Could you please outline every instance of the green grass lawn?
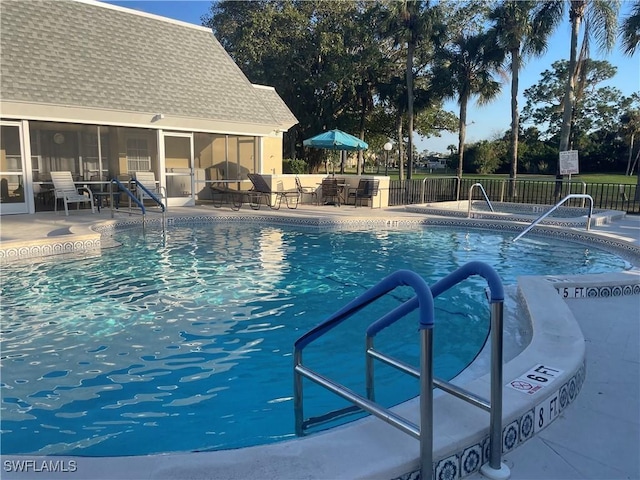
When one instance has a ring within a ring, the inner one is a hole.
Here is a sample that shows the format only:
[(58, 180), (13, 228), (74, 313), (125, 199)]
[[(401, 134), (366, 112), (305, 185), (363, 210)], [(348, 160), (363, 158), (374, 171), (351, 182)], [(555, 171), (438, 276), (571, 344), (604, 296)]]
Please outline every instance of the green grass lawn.
[[(570, 176), (572, 181), (582, 181), (586, 183), (610, 183), (628, 185), (635, 185), (638, 181), (637, 175), (627, 176), (622, 173), (589, 173)], [(463, 178), (470, 179), (507, 179), (509, 174), (478, 175), (480, 174), (464, 174)], [(517, 180), (536, 180), (555, 181), (555, 175), (530, 175), (522, 174), (517, 176)], [(455, 176), (455, 172), (437, 173), (427, 173), (423, 171), (418, 171), (413, 174), (413, 179), (422, 179), (426, 177), (451, 176)], [(389, 171), (391, 179), (398, 179), (398, 171)], [(564, 176), (564, 180), (568, 180), (568, 176)]]

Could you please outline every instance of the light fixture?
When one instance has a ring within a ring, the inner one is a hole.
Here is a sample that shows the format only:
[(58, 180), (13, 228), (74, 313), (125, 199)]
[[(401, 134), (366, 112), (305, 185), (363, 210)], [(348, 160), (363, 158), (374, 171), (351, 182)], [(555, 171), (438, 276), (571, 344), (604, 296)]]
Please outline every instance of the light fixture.
[(393, 144), (390, 142), (386, 142), (383, 147), (383, 148), (386, 152), (385, 172), (385, 176), (388, 176), (389, 155), (389, 151), (393, 149)]

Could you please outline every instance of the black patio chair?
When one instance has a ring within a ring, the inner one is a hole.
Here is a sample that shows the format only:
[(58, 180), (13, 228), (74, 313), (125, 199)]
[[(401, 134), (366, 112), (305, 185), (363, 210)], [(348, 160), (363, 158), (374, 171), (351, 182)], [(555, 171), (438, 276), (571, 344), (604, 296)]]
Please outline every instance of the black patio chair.
[(354, 207), (356, 207), (358, 203), (358, 200), (362, 201), (364, 199), (371, 199), (372, 209), (373, 207), (373, 199), (378, 195), (379, 189), (379, 180), (367, 179), (361, 179), (358, 184), (357, 188), (353, 188), (349, 189), (348, 194), (348, 198), (354, 198)]
[(322, 200), (324, 204), (340, 206), (340, 191), (337, 179), (333, 178), (324, 178), (321, 186), (322, 192)]
[(296, 176), (295, 179), (297, 189), (300, 194), (300, 201), (301, 203), (305, 194), (310, 196), (315, 199), (315, 204), (318, 205), (319, 203), (317, 188), (311, 187), (302, 186), (301, 182), (298, 176)]
[(256, 195), (254, 201), (257, 201), (257, 207), (259, 208), (261, 200), (264, 199), (266, 205), (275, 210), (280, 208), (282, 200), (284, 199), (288, 209), (296, 209), (299, 202), (300, 194), (297, 189), (291, 190), (272, 190), (271, 188), (262, 175), (254, 173), (250, 173), (248, 176), (253, 185), (253, 189), (249, 191)]

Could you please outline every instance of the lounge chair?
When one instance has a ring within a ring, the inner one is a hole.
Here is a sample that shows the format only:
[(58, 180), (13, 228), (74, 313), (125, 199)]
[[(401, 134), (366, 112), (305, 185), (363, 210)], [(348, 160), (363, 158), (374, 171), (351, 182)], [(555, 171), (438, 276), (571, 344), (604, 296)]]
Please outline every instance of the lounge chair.
[(144, 200), (148, 199), (152, 200), (156, 203), (160, 203), (166, 206), (166, 201), (167, 197), (166, 190), (163, 186), (158, 185), (156, 181), (154, 172), (146, 171), (134, 172), (133, 178), (144, 188), (136, 188), (136, 195), (139, 200), (144, 203)]
[(325, 178), (322, 182), (321, 188), (322, 192), (322, 200), (324, 204), (328, 204), (333, 205), (340, 206), (340, 191), (337, 179), (333, 178)]
[[(95, 213), (93, 194), (89, 188), (76, 186), (70, 171), (60, 171), (56, 172), (51, 172), (51, 178), (54, 185), (54, 211), (57, 212), (57, 207), (58, 199), (62, 199), (64, 203), (65, 215), (69, 216), (68, 203), (78, 203), (77, 209), (79, 209), (81, 203), (89, 203), (91, 207), (92, 213)], [(80, 193), (81, 191), (86, 192), (86, 194)]]
[(230, 188), (226, 182), (218, 181), (213, 181), (210, 185), (213, 207), (220, 208), (224, 202), (229, 202), (232, 210), (239, 210), (248, 191), (239, 190)]
[[(300, 194), (297, 189), (291, 190), (282, 190), (280, 189), (273, 191), (262, 175), (253, 173), (249, 173), (248, 177), (251, 181), (253, 185), (253, 189), (250, 191), (255, 197), (252, 202), (256, 201), (258, 209), (259, 207), (261, 199), (264, 198), (266, 205), (275, 210), (280, 208), (282, 200), (284, 199), (288, 208), (292, 209), (296, 209), (300, 198)], [(253, 204), (251, 206), (255, 208)]]
[(300, 199), (301, 203), (304, 195), (311, 195), (312, 198), (315, 198), (315, 204), (317, 205), (319, 204), (318, 193), (316, 188), (312, 187), (308, 187), (302, 186), (301, 182), (298, 176), (296, 176), (295, 179), (297, 189), (300, 195)]
[(354, 199), (354, 206), (357, 206), (359, 199), (361, 203), (363, 199), (371, 199), (372, 207), (373, 209), (373, 198), (378, 195), (379, 187), (379, 180), (365, 179), (361, 179), (358, 184), (357, 188), (350, 188), (346, 197)]

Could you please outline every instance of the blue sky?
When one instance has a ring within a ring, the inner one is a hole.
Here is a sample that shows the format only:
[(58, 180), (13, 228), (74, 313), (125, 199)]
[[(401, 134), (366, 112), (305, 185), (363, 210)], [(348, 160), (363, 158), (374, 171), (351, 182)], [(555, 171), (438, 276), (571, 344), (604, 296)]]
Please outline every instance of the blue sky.
[[(510, 80), (506, 80), (500, 96), (490, 104), (480, 107), (473, 101), (469, 104), (468, 115), (468, 123), (474, 122), (467, 127), (467, 143), (500, 136), (510, 128)], [(199, 25), (202, 16), (210, 12), (211, 0), (177, 0), (145, 1), (109, 0), (110, 3)], [(520, 75), (520, 84), (519, 107), (521, 111), (525, 102), (522, 92), (527, 88), (540, 80), (540, 75), (544, 70), (549, 69), (554, 61), (569, 58), (570, 26), (567, 19), (557, 30), (549, 42), (549, 49), (543, 57), (528, 60)], [(592, 57), (599, 60), (605, 59), (618, 68), (616, 76), (608, 84), (621, 90), (624, 95), (628, 96), (640, 90), (640, 51), (632, 57), (622, 55), (620, 47), (616, 45), (615, 49), (608, 55), (593, 51)], [(457, 134), (446, 134), (439, 138), (420, 139), (417, 135), (414, 140), (419, 151), (426, 150), (447, 153), (446, 147), (451, 144), (457, 145)], [(624, 16), (629, 13), (632, 1), (623, 1), (622, 10)], [(445, 107), (457, 114), (458, 108), (456, 102), (448, 102)]]

